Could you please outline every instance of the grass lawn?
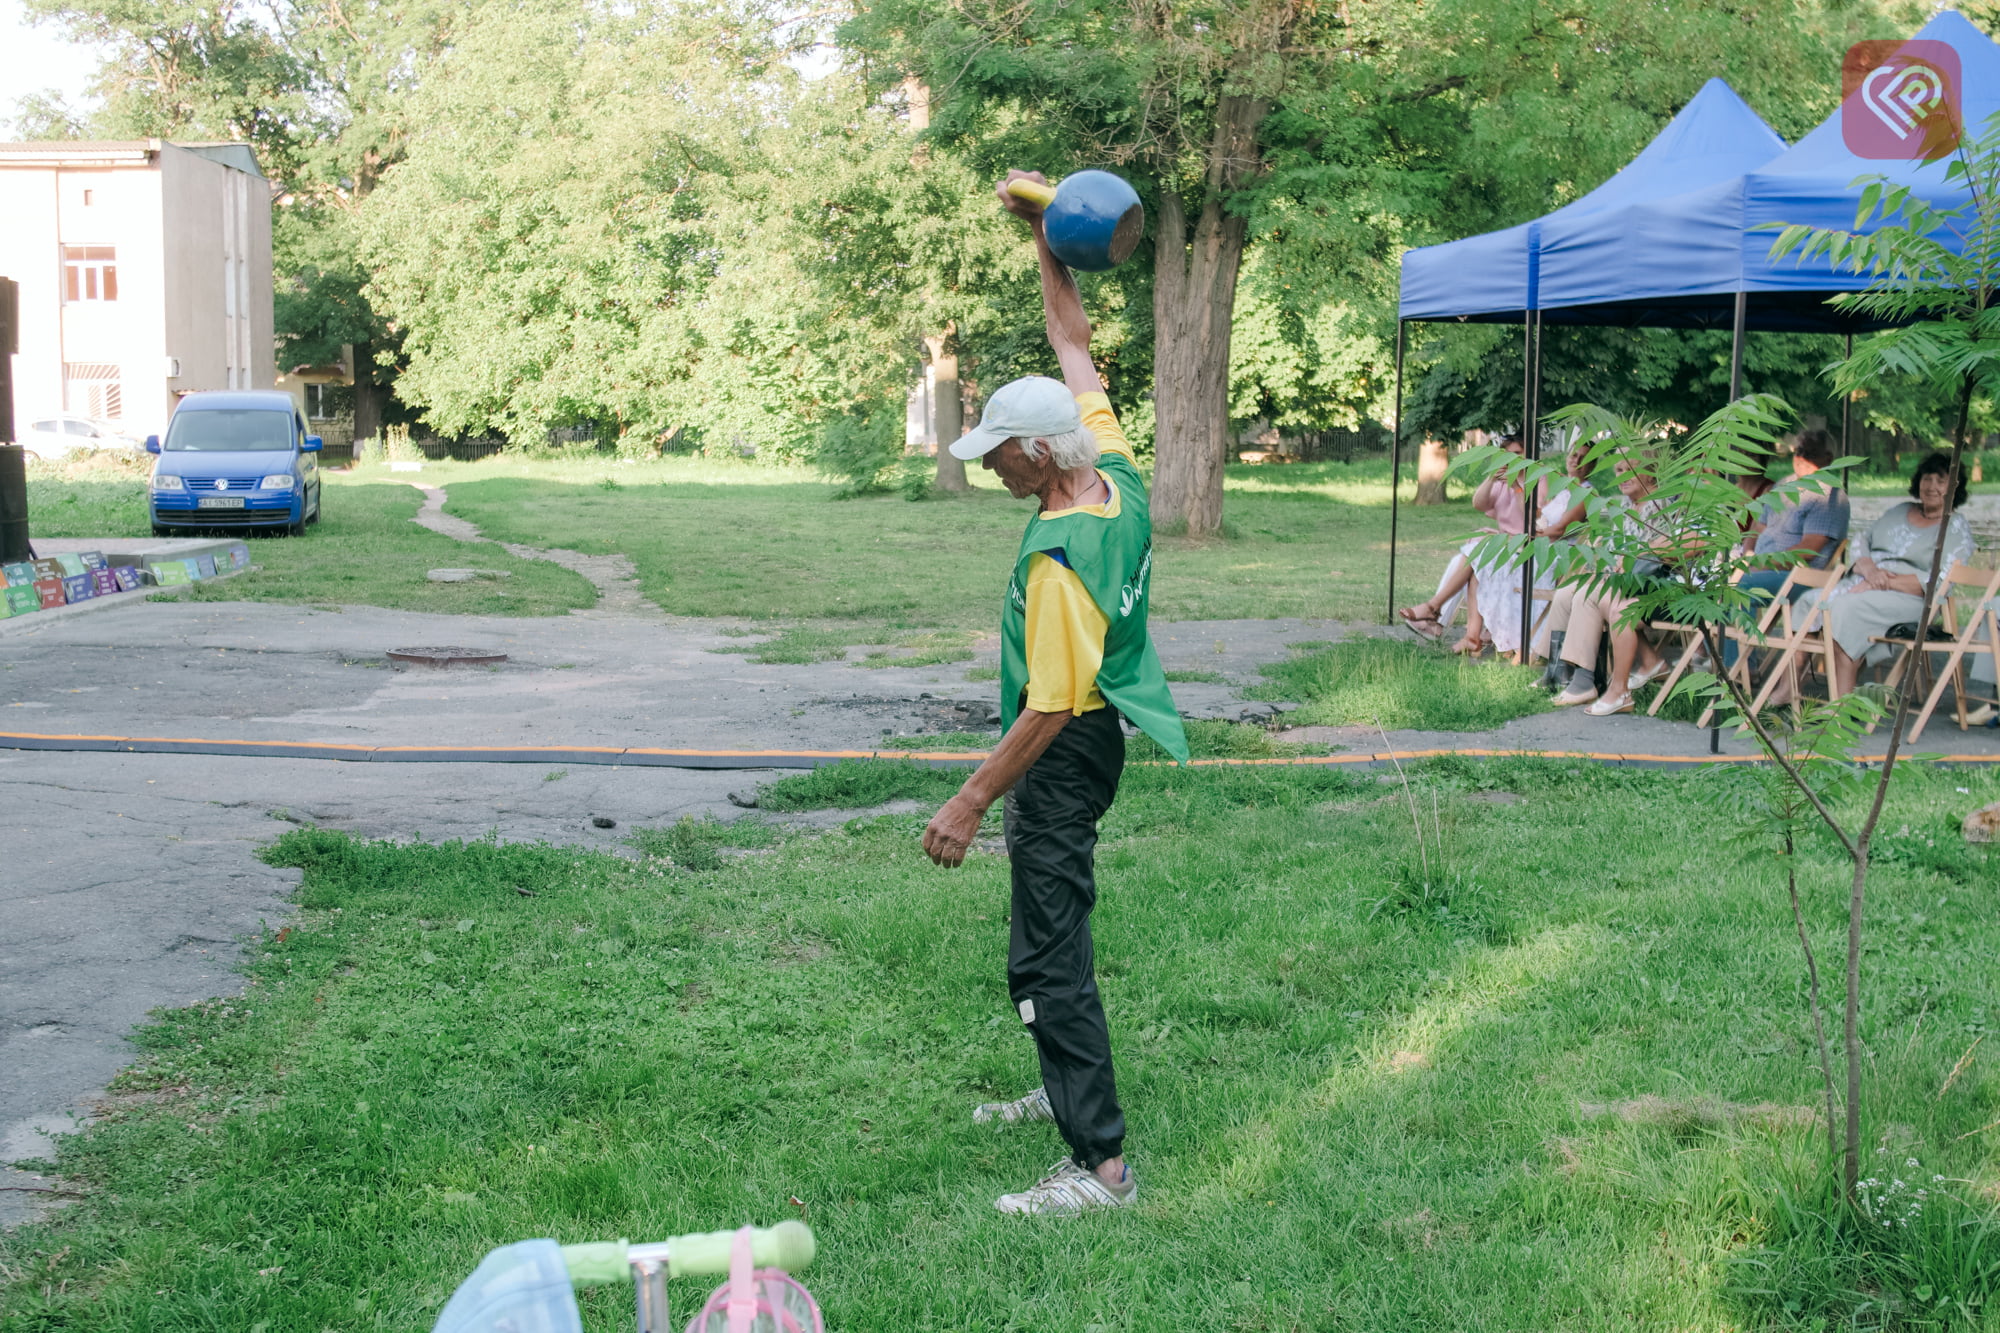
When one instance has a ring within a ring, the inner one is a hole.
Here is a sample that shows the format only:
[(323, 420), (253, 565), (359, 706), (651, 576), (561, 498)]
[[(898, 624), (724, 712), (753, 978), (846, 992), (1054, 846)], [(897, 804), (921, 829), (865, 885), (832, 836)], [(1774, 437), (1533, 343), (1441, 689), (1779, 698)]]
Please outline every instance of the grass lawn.
[[(558, 615), (595, 604), (596, 592), (582, 576), (549, 562), (517, 559), (495, 544), (469, 545), (416, 526), (411, 519), (423, 501), (415, 488), (387, 481), (386, 472), (371, 480), (355, 480), (333, 473), (324, 474), (323, 519), (302, 538), (255, 536), (248, 538), (255, 570), (167, 595), (202, 601), (265, 601), (329, 605), (352, 604), (441, 613), (519, 616)], [(151, 532), (143, 477), (67, 479), (52, 468), (37, 468), (29, 484), (32, 532), (47, 537), (145, 537)], [(458, 584), (432, 584), (424, 577), (430, 568), (469, 566), (509, 571), (508, 579)]]
[[(426, 464), (425, 479), (450, 488), (449, 510), (504, 540), (626, 554), (636, 561), (644, 594), (674, 614), (792, 620), (856, 619), (896, 627), (990, 628), (1028, 510), (981, 475), (969, 495), (914, 504), (893, 495), (836, 501), (835, 487), (804, 472), (690, 459), (545, 463), (497, 457), (474, 464)], [(1157, 540), (1152, 615), (1161, 620), (1302, 617), (1379, 620), (1386, 614), (1389, 509), (1386, 467), (1378, 462), (1230, 468), (1225, 516), (1232, 536), (1203, 541), (1163, 536)], [(1398, 578), (1420, 598), (1432, 587), (1457, 539), (1475, 524), (1469, 505), (1460, 500), (1439, 508), (1403, 509)]]
[[(946, 664), (970, 654), (961, 632), (990, 630), (1028, 508), (977, 473), (971, 494), (914, 504), (894, 495), (835, 500), (836, 487), (805, 470), (689, 458), (630, 463), (607, 457), (546, 461), (503, 455), (475, 463), (427, 462), (422, 478), (450, 489), (449, 509), (499, 540), (630, 556), (638, 569), (642, 593), (671, 613), (775, 621), (786, 633), (778, 643), (745, 647), (761, 661), (855, 660), (864, 665)], [(1302, 617), (1380, 623), (1388, 611), (1389, 489), (1386, 459), (1230, 468), (1227, 473), (1226, 536), (1207, 540), (1158, 537), (1151, 613), (1160, 620)], [(469, 548), (405, 523), (419, 502), (403, 476), (376, 464), (326, 476), (328, 518), (305, 549), (280, 552), (281, 543), (259, 543), (264, 573), (194, 594), (305, 602), (338, 601), (413, 609), (544, 615), (589, 602), (583, 580), (546, 564), (523, 566), (495, 548)], [(43, 467), (30, 483), (34, 530), (47, 535), (144, 535), (147, 518), (140, 478)], [(1401, 509), (1397, 578), (1399, 603), (1427, 596), (1455, 546), (1479, 521), (1457, 487), (1446, 506)], [(511, 585), (424, 585), (424, 568), (468, 562), (513, 570)], [(1901, 482), (1871, 477), (1859, 490), (1891, 494)], [(871, 659), (848, 651), (863, 643), (892, 646)]]
[[(1993, 1328), (1994, 1199), (2000, 1059), (1982, 1047), (1942, 1095), (1952, 1066), (2000, 1013), (1992, 860), (1955, 834), (1964, 809), (2000, 796), (2000, 775), (1906, 772), (1878, 848), (1865, 1019), (1870, 1147), (1882, 1145), (1888, 1229), (1836, 1222), (1813, 1187), (1818, 1093), (1797, 943), (1769, 857), (1718, 839), (1716, 778), (1525, 762), (1424, 767), (1413, 797), (1446, 841), (1427, 878), (1411, 847), (1408, 797), (1372, 774), (1134, 767), (1104, 830), (1097, 948), (1142, 1196), (1130, 1213), (1046, 1224), (997, 1217), (990, 1199), (1035, 1179), (1061, 1151), (1050, 1127), (973, 1127), (970, 1105), (1033, 1086), (1033, 1055), (1004, 994), (1008, 867), (984, 853), (955, 874), (930, 868), (916, 849), (924, 814), (858, 820), (821, 834), (686, 824), (638, 835), (643, 861), (544, 846), (365, 844), (315, 829), (286, 832), (269, 859), (305, 870), (296, 918), (252, 945), (246, 994), (159, 1015), (111, 1119), (64, 1145), (62, 1165), (86, 1195), (65, 1216), (0, 1238), (0, 1330), (421, 1330), (488, 1248), (520, 1237), (638, 1238), (803, 1215), (818, 1231), (822, 1260), (806, 1274), (836, 1330), (1468, 1330)], [(1842, 938), (1840, 866), (1815, 845), (1803, 869), (1811, 934), (1828, 961)], [(630, 1295), (602, 1290), (585, 1303), (593, 1331), (630, 1327)], [(835, 799), (819, 773), (768, 787), (771, 806)]]

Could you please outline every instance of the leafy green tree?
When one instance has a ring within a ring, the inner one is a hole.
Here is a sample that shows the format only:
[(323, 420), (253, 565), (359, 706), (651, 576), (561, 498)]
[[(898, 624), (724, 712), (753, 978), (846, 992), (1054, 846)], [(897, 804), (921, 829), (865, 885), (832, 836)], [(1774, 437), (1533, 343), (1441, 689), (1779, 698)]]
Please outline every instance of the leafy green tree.
[[(1721, 330), (1581, 328), (1545, 324), (1542, 336), (1542, 397), (1544, 402), (1592, 402), (1625, 416), (1655, 419), (1690, 427), (1727, 399), (1729, 390), (1730, 334)], [(1519, 325), (1470, 325), (1429, 330), (1424, 364), (1407, 391), (1405, 418), (1410, 431), (1449, 436), (1468, 430), (1518, 427), (1523, 386), (1522, 335)], [(1839, 423), (1841, 403), (1824, 373), (1841, 352), (1838, 340), (1824, 335), (1760, 333), (1745, 338), (1744, 390), (1776, 394), (1804, 415)]]
[(88, 122), (84, 115), (71, 107), (63, 96), (53, 90), (26, 93), (15, 100), (14, 113), (8, 124), (12, 138), (26, 142), (73, 140), (85, 138), (88, 134)]
[(468, 23), (411, 98), (419, 132), (363, 214), (371, 300), (398, 322), (409, 359), (398, 390), (443, 430), (499, 429), (522, 439), (550, 427), (590, 422), (637, 447), (702, 440), (708, 447), (810, 455), (828, 423), (853, 410), (876, 415), (901, 402), (918, 357), (919, 298), (934, 289), (893, 262), (895, 248), (930, 224), (909, 164), (911, 144), (889, 107), (865, 101), (838, 75), (807, 83), (791, 66), (779, 10), (706, 12), (667, 3), (578, 18), (572, 6), (550, 2), (496, 11)]
[[(1231, 329), (1247, 250), (1264, 249), (1257, 301), (1281, 308), (1275, 320), (1258, 314), (1259, 350), (1238, 365), (1239, 407), (1288, 409), (1287, 394), (1313, 385), (1283, 362), (1314, 363), (1326, 350), (1303, 332), (1337, 306), (1386, 312), (1399, 250), (1531, 217), (1610, 174), (1713, 73), (1724, 73), (1756, 100), (1793, 111), (1782, 128), (1798, 132), (1838, 100), (1838, 53), (1851, 38), (1888, 22), (1876, 10), (1819, 0), (1754, 31), (1728, 10), (1592, 0), (1556, 18), (1529, 0), (1326, 6), (1280, 1), (1131, 6), (1106, 0), (1032, 0), (1028, 3), (873, 0), (842, 31), (883, 88), (912, 75), (932, 86), (933, 135), (987, 179), (1014, 165), (1060, 171), (1107, 165), (1132, 177), (1152, 215), (1153, 392), (1158, 432), (1155, 515), (1200, 533), (1220, 524), (1222, 462), (1229, 448)], [(1380, 371), (1347, 378), (1350, 406)]]

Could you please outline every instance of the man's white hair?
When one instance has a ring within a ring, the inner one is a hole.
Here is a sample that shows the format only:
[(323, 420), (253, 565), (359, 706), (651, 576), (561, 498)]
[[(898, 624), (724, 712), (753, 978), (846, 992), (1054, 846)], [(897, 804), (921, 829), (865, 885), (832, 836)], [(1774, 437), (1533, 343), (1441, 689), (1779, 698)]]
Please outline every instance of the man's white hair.
[(1099, 458), (1101, 450), (1095, 435), (1088, 426), (1080, 425), (1075, 429), (1058, 435), (1043, 437), (1020, 437), (1020, 446), (1029, 459), (1048, 455), (1059, 469), (1068, 470), (1092, 466)]

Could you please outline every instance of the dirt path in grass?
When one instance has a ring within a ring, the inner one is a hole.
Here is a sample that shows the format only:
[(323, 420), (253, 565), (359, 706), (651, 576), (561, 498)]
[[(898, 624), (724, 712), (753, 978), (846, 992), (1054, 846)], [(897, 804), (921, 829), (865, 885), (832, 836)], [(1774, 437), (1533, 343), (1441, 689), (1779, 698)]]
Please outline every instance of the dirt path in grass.
[(449, 495), (444, 488), (411, 482), (426, 498), (413, 521), (421, 526), (464, 543), (494, 543), (518, 558), (550, 561), (579, 574), (597, 589), (600, 601), (590, 610), (572, 611), (571, 616), (632, 617), (657, 621), (665, 620), (660, 609), (640, 594), (637, 570), (630, 558), (621, 554), (593, 555), (562, 548), (540, 548), (522, 544), (497, 542), (483, 535), (474, 524), (443, 511)]

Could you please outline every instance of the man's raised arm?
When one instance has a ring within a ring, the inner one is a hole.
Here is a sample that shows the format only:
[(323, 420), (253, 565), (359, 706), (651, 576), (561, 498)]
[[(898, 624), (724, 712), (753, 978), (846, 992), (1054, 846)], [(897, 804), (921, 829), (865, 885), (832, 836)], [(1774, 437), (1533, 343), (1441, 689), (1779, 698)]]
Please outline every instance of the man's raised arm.
[(1090, 356), (1091, 327), (1083, 309), (1078, 290), (1069, 269), (1056, 258), (1047, 243), (1040, 206), (1012, 195), (1006, 189), (1007, 183), (1018, 178), (1047, 183), (1041, 173), (1013, 170), (995, 187), (1004, 209), (1030, 223), (1038, 253), (1048, 339), (1057, 356), (1066, 386), (1072, 395), (1104, 392), (1104, 386)]

